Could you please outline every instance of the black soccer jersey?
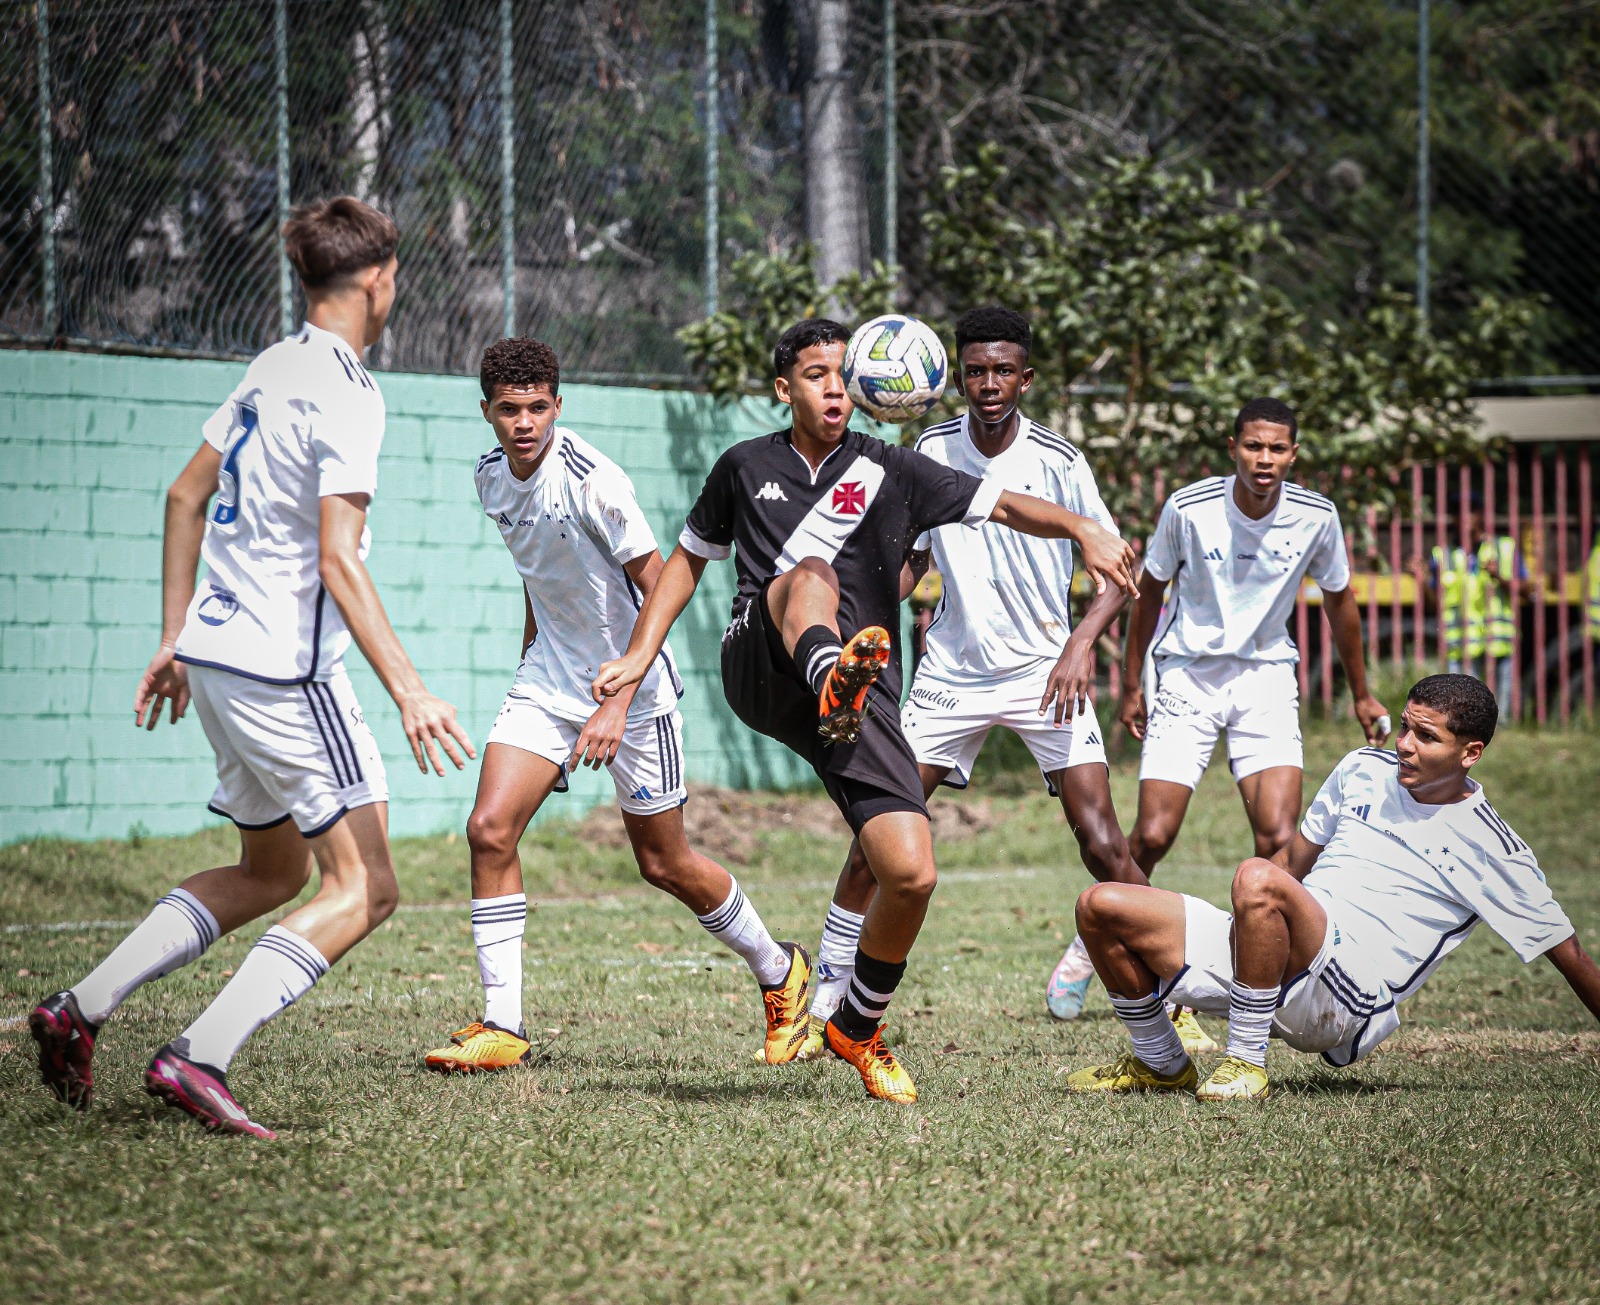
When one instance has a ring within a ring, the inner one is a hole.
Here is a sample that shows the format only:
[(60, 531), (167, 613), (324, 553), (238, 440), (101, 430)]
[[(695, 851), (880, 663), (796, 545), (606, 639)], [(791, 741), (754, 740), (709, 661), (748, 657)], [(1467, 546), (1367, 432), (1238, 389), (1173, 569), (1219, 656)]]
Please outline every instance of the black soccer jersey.
[(925, 530), (962, 520), (977, 527), (991, 515), (999, 488), (915, 452), (850, 429), (816, 472), (793, 446), (788, 430), (734, 444), (719, 457), (690, 513), (679, 543), (689, 552), (715, 560), (735, 555), (738, 581), (735, 610), (807, 556), (831, 563), (840, 583), (839, 625), (845, 637), (870, 624), (887, 627), (895, 641), (895, 653), (880, 682), (896, 698), (899, 691), (899, 577), (908, 544)]

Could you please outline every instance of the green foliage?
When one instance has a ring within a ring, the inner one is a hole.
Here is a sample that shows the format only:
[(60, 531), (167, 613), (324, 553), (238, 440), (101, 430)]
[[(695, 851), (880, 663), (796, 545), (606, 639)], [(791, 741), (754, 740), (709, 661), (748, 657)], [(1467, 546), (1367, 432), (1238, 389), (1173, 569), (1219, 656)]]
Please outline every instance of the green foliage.
[[(996, 149), (984, 148), (973, 163), (943, 170), (939, 194), (924, 217), (930, 266), (946, 304), (1001, 302), (1027, 314), (1035, 329), (1033, 412), (1068, 427), (1091, 448), (1106, 499), (1126, 530), (1142, 535), (1152, 524), (1158, 492), (1224, 468), (1233, 415), (1248, 397), (1272, 393), (1294, 404), (1302, 419), (1299, 476), (1336, 500), (1357, 529), (1365, 506), (1398, 500), (1405, 490), (1399, 472), (1422, 460), (1481, 457), (1469, 395), (1471, 381), (1508, 370), (1526, 344), (1534, 308), (1529, 302), (1480, 297), (1450, 336), (1426, 331), (1409, 295), (1381, 286), (1363, 312), (1341, 321), (1313, 318), (1259, 274), (1264, 263), (1293, 252), (1256, 191), (1220, 197), (1209, 174), (1166, 170), (1150, 160), (1107, 160), (1100, 179), (1071, 210), (1028, 222), (1000, 204), (1010, 176)], [(805, 250), (791, 257), (748, 256), (735, 265), (728, 310), (683, 331), (689, 355), (713, 393), (728, 397), (764, 380), (772, 337), (796, 317), (817, 311), (821, 296)], [(852, 320), (879, 310), (887, 283), (875, 278), (836, 286), (832, 297)]]

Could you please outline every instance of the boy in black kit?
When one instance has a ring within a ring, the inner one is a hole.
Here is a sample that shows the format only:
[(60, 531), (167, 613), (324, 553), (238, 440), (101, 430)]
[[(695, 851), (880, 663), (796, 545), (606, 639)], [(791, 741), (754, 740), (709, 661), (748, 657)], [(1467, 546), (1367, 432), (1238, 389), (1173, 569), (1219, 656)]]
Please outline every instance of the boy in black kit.
[(794, 410), (792, 427), (732, 446), (716, 462), (621, 658), (602, 665), (593, 685), (597, 702), (642, 678), (693, 593), (707, 562), (736, 555), (738, 589), (721, 653), (728, 704), (748, 726), (785, 744), (810, 763), (857, 836), (879, 887), (863, 926), (851, 988), (824, 1031), (828, 1048), (859, 1069), (869, 1095), (901, 1103), (917, 1099), (913, 1081), (882, 1041), (880, 1025), (920, 928), (936, 881), (929, 822), (918, 771), (899, 723), (898, 611), (905, 549), (922, 531), (957, 521), (976, 527), (990, 520), (1031, 535), (1073, 539), (1099, 588), (1109, 580), (1132, 592), (1132, 551), (1122, 540), (1087, 518), (936, 463), (921, 455), (847, 428), (853, 410), (841, 375), (848, 330), (827, 319), (807, 319), (784, 332), (774, 351), (775, 396)]

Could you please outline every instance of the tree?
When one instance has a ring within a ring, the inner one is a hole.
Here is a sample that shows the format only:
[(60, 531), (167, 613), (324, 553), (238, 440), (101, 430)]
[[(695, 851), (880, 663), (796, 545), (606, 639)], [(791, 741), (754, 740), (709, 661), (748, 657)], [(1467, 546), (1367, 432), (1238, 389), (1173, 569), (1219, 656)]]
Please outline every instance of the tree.
[[(1033, 408), (1048, 420), (1073, 423), (1091, 449), (1108, 504), (1130, 534), (1142, 537), (1152, 527), (1160, 480), (1165, 490), (1223, 467), (1233, 413), (1248, 396), (1272, 393), (1292, 402), (1302, 416), (1300, 477), (1338, 501), (1347, 520), (1358, 527), (1367, 505), (1403, 502), (1405, 479), (1396, 474), (1419, 461), (1482, 456), (1468, 392), (1472, 379), (1505, 368), (1526, 343), (1532, 305), (1483, 297), (1469, 309), (1463, 329), (1446, 338), (1425, 331), (1409, 295), (1381, 286), (1369, 307), (1350, 322), (1309, 317), (1258, 275), (1263, 262), (1292, 253), (1277, 223), (1262, 215), (1258, 193), (1221, 197), (1208, 174), (1165, 171), (1150, 161), (1107, 161), (1099, 180), (1070, 215), (1032, 224), (1010, 214), (998, 198), (1007, 194), (1011, 176), (994, 149), (985, 149), (973, 164), (945, 169), (925, 220), (929, 268), (949, 304), (1003, 303), (1027, 314), (1035, 330)], [(795, 318), (821, 311), (821, 291), (804, 252), (793, 258), (756, 257), (736, 263), (728, 309), (681, 332), (687, 352), (712, 392), (726, 398), (766, 384), (772, 337)], [(835, 292), (854, 318), (880, 311), (892, 292), (881, 274), (842, 283)]]

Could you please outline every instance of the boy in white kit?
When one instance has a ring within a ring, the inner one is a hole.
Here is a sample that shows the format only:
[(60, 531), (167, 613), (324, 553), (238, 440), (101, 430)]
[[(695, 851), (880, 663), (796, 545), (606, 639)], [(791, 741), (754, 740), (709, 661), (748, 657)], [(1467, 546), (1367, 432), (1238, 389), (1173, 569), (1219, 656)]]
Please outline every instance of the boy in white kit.
[[(1232, 885), (1232, 916), (1200, 899), (1147, 887), (1096, 884), (1078, 900), (1078, 925), (1134, 1046), (1113, 1064), (1078, 1071), (1067, 1079), (1071, 1091), (1194, 1091), (1202, 1100), (1263, 1099), (1271, 1092), (1265, 1057), (1270, 1035), (1343, 1068), (1366, 1056), (1399, 1027), (1398, 1010), (1482, 920), (1526, 963), (1546, 955), (1595, 1018), (1600, 1019), (1600, 973), (1552, 895), (1532, 851), (1496, 811), (1469, 772), (1494, 734), (1499, 710), (1487, 686), (1470, 676), (1427, 676), (1409, 691), (1393, 753), (1365, 747), (1349, 754), (1321, 788), (1294, 840), (1271, 859), (1251, 858), (1240, 864)], [(1174, 1000), (1229, 1017), (1228, 1055), (1203, 1083), (1165, 1018), (1162, 1000)]]
[[(209, 809), (235, 822), (242, 842), (239, 862), (185, 879), (84, 981), (41, 1002), (29, 1018), (44, 1082), (65, 1102), (86, 1109), (92, 1093), (92, 1053), (102, 1024), (135, 989), (196, 960), (216, 939), (292, 901), (306, 885), (314, 858), (322, 880), (316, 897), (265, 932), (212, 1005), (178, 1038), (157, 1052), (146, 1074), (146, 1089), (216, 1130), (272, 1138), (231, 1096), (225, 1071), (250, 1034), (308, 991), (340, 957), (392, 913), (399, 896), (387, 842), (387, 787), (383, 765), (342, 663), (352, 635), (398, 706), (418, 767), (443, 773), (438, 747), (460, 768), (475, 754), (450, 705), (428, 693), (399, 643), (364, 565), (386, 410), (360, 355), (382, 334), (395, 294), (397, 230), (390, 218), (348, 196), (300, 210), (284, 228), (288, 253), (305, 287), (308, 311), (302, 330), (259, 355), (226, 403), (205, 423), (203, 444), (168, 493), (164, 549), (162, 642), (135, 695), (135, 723), (153, 729), (167, 704), (176, 723), (192, 698), (217, 759), (218, 782)], [(204, 584), (196, 589), (196, 566), (204, 558)]]
[(511, 1068), (532, 1058), (521, 1007), (522, 945), (527, 910), (517, 849), (522, 833), (550, 793), (564, 791), (570, 765), (608, 766), (641, 875), (690, 907), (707, 931), (745, 959), (764, 996), (767, 1058), (776, 1065), (791, 1059), (803, 1038), (812, 966), (805, 948), (775, 941), (739, 886), (721, 866), (689, 848), (683, 826), (682, 721), (676, 707), (683, 688), (666, 646), (642, 680), (596, 707), (589, 688), (602, 663), (618, 656), (628, 645), (640, 605), (654, 586), (662, 564), (656, 541), (621, 467), (557, 422), (561, 408), (558, 359), (549, 346), (527, 337), (502, 340), (485, 351), (480, 370), (484, 414), (499, 442), (478, 460), (475, 479), (484, 512), (498, 527), (523, 581), (525, 620), (517, 676), (490, 734), (468, 832), (472, 861), (472, 924), (485, 996), (484, 1018), (452, 1034), (450, 1044), (426, 1053), (425, 1064), (440, 1072), (483, 1072)]

